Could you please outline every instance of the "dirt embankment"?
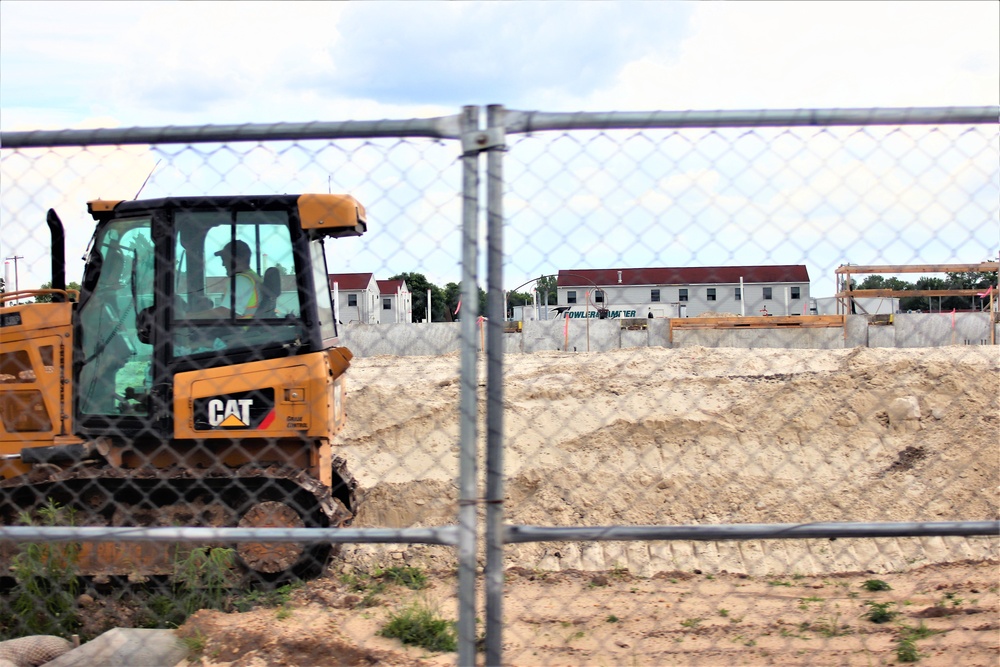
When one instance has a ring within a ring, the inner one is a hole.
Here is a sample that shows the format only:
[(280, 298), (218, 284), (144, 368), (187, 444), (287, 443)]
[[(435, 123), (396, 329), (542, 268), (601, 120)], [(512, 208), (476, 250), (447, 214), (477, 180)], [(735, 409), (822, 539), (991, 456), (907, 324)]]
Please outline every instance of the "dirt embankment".
[[(508, 523), (565, 526), (975, 520), (995, 519), (999, 512), (1000, 356), (996, 347), (952, 347), (927, 349), (755, 350), (694, 348), (622, 350), (608, 353), (508, 355), (504, 381), (506, 497), (504, 511)], [(359, 358), (350, 369), (349, 424), (339, 442), (367, 495), (357, 525), (402, 527), (452, 524), (457, 510), (459, 357)], [(603, 570), (620, 566), (647, 577), (661, 570), (702, 568), (759, 575), (795, 571), (803, 574), (868, 569), (887, 572), (911, 565), (998, 556), (996, 540), (932, 539), (686, 543), (584, 543), (511, 545), (506, 549), (508, 565), (547, 569)], [(353, 561), (451, 566), (451, 550), (425, 547), (360, 546), (345, 553)], [(480, 392), (486, 371), (480, 368)]]
[[(956, 348), (821, 350), (646, 349), (597, 354), (508, 355), (504, 381), (506, 522), (517, 524), (562, 525), (773, 523), (824, 521), (920, 521), (997, 519), (1000, 475), (1000, 355), (997, 348)], [(884, 665), (915, 656), (923, 666), (996, 666), (998, 659), (998, 542), (987, 538), (525, 544), (507, 546), (503, 633), (505, 665)], [(232, 615), (200, 611), (180, 631), (202, 645), (200, 665), (454, 665), (455, 655), (405, 647), (376, 633), (392, 614), (416, 602), (457, 618), (454, 550), (429, 546), (359, 545), (345, 548), (331, 574), (302, 588), (285, 606)], [(459, 357), (356, 359), (350, 371), (349, 422), (340, 445), (366, 496), (356, 526), (430, 526), (454, 523), (457, 507)], [(408, 564), (430, 573), (428, 589), (389, 588), (370, 599), (347, 584), (358, 570)], [(869, 619), (880, 609), (891, 615), (884, 624)], [(868, 581), (884, 582), (887, 590), (868, 590)]]

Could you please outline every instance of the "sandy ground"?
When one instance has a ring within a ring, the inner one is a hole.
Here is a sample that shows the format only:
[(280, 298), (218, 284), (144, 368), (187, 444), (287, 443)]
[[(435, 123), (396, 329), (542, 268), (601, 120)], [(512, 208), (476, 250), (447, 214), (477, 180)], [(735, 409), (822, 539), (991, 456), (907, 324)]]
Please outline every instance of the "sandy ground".
[[(691, 348), (623, 350), (609, 353), (508, 355), (504, 379), (506, 523), (547, 526), (892, 521), (994, 520), (1000, 503), (1000, 351), (997, 347), (953, 347), (932, 349), (756, 350)], [(986, 537), (823, 540), (757, 540), (740, 542), (550, 543), (510, 545), (506, 552), (505, 656), (510, 665), (894, 664), (906, 626), (943, 631), (914, 641), (926, 664), (998, 665), (998, 538)], [(267, 609), (236, 615), (201, 612), (184, 629), (205, 639), (202, 664), (264, 665), (279, 664), (360, 664), (454, 664), (454, 654), (433, 655), (375, 635), (389, 613), (416, 598), (455, 619), (454, 551), (446, 547), (358, 544), (342, 550), (330, 576), (307, 585), (283, 612)], [(432, 526), (453, 523), (457, 508), (459, 356), (356, 359), (350, 369), (349, 420), (339, 447), (365, 492), (356, 527)], [(385, 592), (376, 606), (363, 606), (342, 578), (401, 564), (434, 573), (428, 590)], [(882, 625), (864, 619), (871, 602), (900, 614)], [(872, 593), (861, 586), (868, 579), (885, 580), (893, 590)], [(478, 385), (484, 392), (485, 372), (481, 366)]]
[[(860, 573), (815, 577), (758, 578), (727, 574), (712, 575), (672, 572), (641, 580), (623, 571), (546, 573), (515, 568), (507, 573), (503, 643), (506, 666), (628, 665), (649, 667), (699, 665), (714, 667), (729, 665), (899, 665), (900, 639), (917, 628), (926, 631), (912, 642), (921, 666), (994, 667), (1000, 659), (996, 562), (970, 564), (932, 565), (905, 573), (878, 575), (893, 590), (868, 593), (862, 585), (874, 575)], [(456, 653), (431, 653), (376, 634), (392, 615), (416, 601), (454, 619), (454, 577), (432, 575), (430, 588), (419, 592), (392, 585), (370, 607), (361, 605), (361, 595), (335, 578), (322, 579), (295, 593), (286, 607), (261, 609), (239, 615), (201, 610), (181, 630), (181, 636), (200, 639), (201, 656), (183, 665), (258, 667), (269, 665), (456, 665)], [(885, 604), (896, 616), (886, 623), (875, 623), (864, 617), (873, 607), (868, 603)]]

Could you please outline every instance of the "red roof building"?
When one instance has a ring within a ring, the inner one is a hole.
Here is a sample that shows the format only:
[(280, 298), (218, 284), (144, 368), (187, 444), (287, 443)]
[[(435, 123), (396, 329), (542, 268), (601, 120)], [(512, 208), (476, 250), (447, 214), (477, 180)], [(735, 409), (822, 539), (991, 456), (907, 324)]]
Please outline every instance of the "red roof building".
[(560, 270), (557, 277), (559, 308), (574, 317), (640, 318), (645, 317), (690, 317), (708, 313), (743, 315), (797, 315), (810, 313), (808, 269), (803, 265), (683, 267)]
[(328, 275), (330, 289), (334, 292), (337, 318), (340, 323), (355, 323), (376, 324), (412, 322), (412, 301), (404, 280), (376, 280), (373, 273), (344, 273)]

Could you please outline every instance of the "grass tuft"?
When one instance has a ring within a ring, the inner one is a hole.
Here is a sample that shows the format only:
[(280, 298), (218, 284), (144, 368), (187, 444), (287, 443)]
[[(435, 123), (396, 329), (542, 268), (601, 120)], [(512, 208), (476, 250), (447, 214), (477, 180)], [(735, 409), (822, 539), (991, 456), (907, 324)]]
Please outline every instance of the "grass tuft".
[(418, 568), (406, 566), (394, 566), (383, 571), (379, 576), (383, 579), (391, 583), (404, 586), (413, 590), (420, 590), (428, 587), (428, 581), (426, 575)]
[[(74, 633), (81, 625), (78, 614), (77, 597), (80, 590), (79, 561), (81, 547), (77, 542), (61, 543), (31, 543), (19, 545), (19, 552), (12, 559), (11, 573), (16, 583), (12, 592), (11, 612), (0, 619), (0, 639), (32, 635), (52, 635), (67, 636)], [(61, 506), (50, 498), (45, 506), (38, 508), (35, 516), (23, 511), (19, 517), (21, 523), (28, 526), (75, 526), (75, 511), (71, 508)]]
[(391, 615), (388, 622), (376, 633), (381, 636), (398, 639), (405, 644), (417, 646), (436, 652), (448, 652), (455, 651), (457, 646), (457, 636), (454, 623), (438, 617), (429, 607), (419, 603), (414, 603), (410, 606)]
[(891, 602), (886, 602), (880, 603), (869, 601), (864, 602), (870, 609), (861, 616), (874, 623), (881, 624), (890, 622), (900, 613), (889, 609), (894, 604)]
[(861, 584), (861, 587), (870, 592), (887, 591), (892, 590), (891, 586), (885, 581), (877, 579), (869, 579)]

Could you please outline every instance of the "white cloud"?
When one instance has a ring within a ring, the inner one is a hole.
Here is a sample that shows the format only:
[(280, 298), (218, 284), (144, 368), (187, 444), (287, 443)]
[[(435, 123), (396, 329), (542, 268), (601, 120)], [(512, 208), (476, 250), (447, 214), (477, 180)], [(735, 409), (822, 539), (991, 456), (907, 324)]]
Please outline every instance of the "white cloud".
[[(542, 111), (984, 105), (1000, 103), (1000, 2), (502, 3), (76, 3), (1, 2), (0, 7), (0, 99), (3, 130), (428, 117), (456, 114), (461, 103), (494, 103)], [(796, 261), (813, 254), (822, 268), (850, 249), (876, 257), (956, 255), (990, 247), (991, 241), (930, 242), (936, 228), (958, 214), (971, 231), (996, 229), (996, 144), (962, 162), (945, 148), (964, 141), (949, 134), (943, 143), (921, 135), (918, 150), (903, 136), (878, 137), (893, 155), (905, 155), (915, 174), (889, 170), (878, 155), (842, 163), (844, 133), (821, 130), (766, 133), (766, 142), (745, 137), (731, 146), (708, 133), (673, 132), (654, 142), (640, 133), (548, 144), (535, 137), (511, 137), (507, 155), (509, 242), (537, 244), (512, 267), (529, 275), (583, 262), (645, 265), (686, 261)], [(84, 202), (97, 196), (131, 198), (157, 158), (166, 156), (143, 196), (243, 191), (348, 190), (369, 207), (373, 231), (363, 240), (337, 245), (346, 270), (416, 270), (457, 279), (457, 166), (454, 142), (403, 158), (409, 146), (321, 149), (309, 154), (268, 145), (178, 154), (184, 147), (51, 153), (65, 163), (62, 171), (43, 160), (25, 169), (20, 156), (3, 161), (3, 254), (33, 255), (27, 266), (47, 281), (47, 244), (35, 240), (46, 208), (54, 204), (74, 222), (71, 259), (90, 235)], [(907, 214), (916, 220), (919, 247), (888, 248), (896, 226), (884, 226), (866, 238), (852, 228), (831, 241), (821, 233), (838, 222), (837, 204), (902, 225)], [(760, 237), (771, 232), (782, 238), (798, 224), (801, 234), (781, 247)], [(753, 235), (735, 227), (734, 221), (759, 225)], [(567, 243), (574, 225), (593, 226)], [(981, 151), (982, 136), (968, 143)]]
[(692, 18), (690, 35), (682, 41), (678, 58), (663, 59), (655, 53), (624, 64), (616, 86), (589, 96), (584, 102), (592, 109), (697, 109), (814, 108), (980, 105), (1000, 103), (1000, 3), (956, 2), (767, 2), (699, 3)]

